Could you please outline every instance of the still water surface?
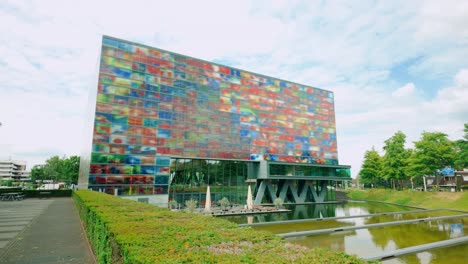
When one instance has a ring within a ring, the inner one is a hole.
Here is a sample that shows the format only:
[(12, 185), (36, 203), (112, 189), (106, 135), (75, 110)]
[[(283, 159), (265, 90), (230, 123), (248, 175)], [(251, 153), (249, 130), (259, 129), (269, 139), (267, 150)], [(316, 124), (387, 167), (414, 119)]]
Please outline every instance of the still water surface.
[(441, 248), (428, 251), (421, 252), (414, 254), (405, 255), (398, 258), (382, 261), (383, 264), (419, 264), (417, 263), (426, 264), (439, 264), (464, 263), (468, 263), (468, 244), (464, 244), (445, 248)]
[[(370, 224), (461, 214), (460, 212), (446, 210), (426, 211), (408, 207), (378, 203), (349, 202), (349, 203), (286, 206), (292, 211), (287, 213), (247, 216), (232, 216), (226, 218), (239, 224), (322, 218), (322, 221), (310, 221), (295, 223), (260, 225), (252, 227), (259, 230), (266, 230), (276, 234), (300, 231), (349, 226), (358, 226)], [(468, 217), (461, 218), (379, 227), (338, 232), (327, 234), (289, 238), (285, 240), (309, 247), (322, 247), (357, 255), (361, 257), (368, 257), (394, 250), (443, 240), (468, 235)], [(387, 260), (383, 263), (468, 263), (468, 244), (433, 250), (408, 255), (393, 259)], [(385, 215), (360, 217), (358, 216), (386, 212), (408, 212)], [(342, 217), (348, 215), (352, 218), (338, 219), (326, 219), (332, 217)]]
[(323, 247), (346, 252), (350, 254), (355, 254), (362, 257), (369, 257), (398, 249), (464, 236), (464, 234), (468, 234), (468, 218), (460, 218), (446, 220), (388, 226), (365, 229), (361, 229), (334, 233), (302, 237), (286, 238), (286, 240), (309, 247)]
[(389, 212), (398, 212), (414, 210), (419, 210), (414, 208), (381, 203), (348, 202), (348, 203), (311, 204), (297, 205), (288, 205), (284, 207), (292, 211), (284, 213), (261, 214), (250, 216), (236, 216), (222, 217), (239, 224), (269, 222), (291, 220), (335, 217), (352, 216), (358, 216), (367, 214), (371, 214)]

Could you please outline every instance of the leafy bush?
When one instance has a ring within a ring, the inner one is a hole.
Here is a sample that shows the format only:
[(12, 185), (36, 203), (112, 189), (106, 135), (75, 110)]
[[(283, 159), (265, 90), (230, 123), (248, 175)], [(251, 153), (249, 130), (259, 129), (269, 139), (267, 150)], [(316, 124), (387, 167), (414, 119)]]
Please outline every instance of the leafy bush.
[(279, 237), (267, 232), (256, 231), (248, 227), (240, 227), (236, 224), (223, 219), (196, 214), (170, 211), (169, 209), (157, 207), (149, 204), (141, 203), (98, 192), (79, 190), (73, 196), (88, 237), (96, 255), (98, 263), (247, 263), (364, 263), (366, 262), (354, 256), (322, 249), (309, 249), (299, 245), (287, 243)]
[(230, 207), (230, 203), (227, 197), (223, 197), (222, 199), (218, 201), (219, 204), (222, 209), (226, 209), (229, 205)]
[(283, 205), (283, 200), (281, 198), (277, 198), (274, 200), (274, 204), (276, 208), (281, 208)]
[(189, 199), (191, 200), (187, 200), (185, 203), (186, 210), (189, 212), (194, 212), (197, 207), (198, 201), (193, 199)]
[(178, 204), (177, 201), (173, 200), (172, 200), (168, 202), (168, 207), (171, 209), (176, 209)]

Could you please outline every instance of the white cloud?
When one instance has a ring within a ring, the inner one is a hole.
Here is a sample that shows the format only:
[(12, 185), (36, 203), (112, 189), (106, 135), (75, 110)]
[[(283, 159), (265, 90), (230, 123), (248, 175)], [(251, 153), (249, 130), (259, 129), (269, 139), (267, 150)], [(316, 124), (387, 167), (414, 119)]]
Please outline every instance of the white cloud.
[[(0, 120), (5, 125), (0, 128), (0, 156), (11, 155), (18, 159), (28, 159), (34, 164), (54, 154), (79, 154), (81, 133), (88, 89), (95, 89), (99, 49), (102, 33), (208, 60), (226, 61), (233, 66), (334, 91), (338, 132), (340, 163), (353, 165), (353, 174), (357, 174), (364, 152), (374, 145), (379, 149), (384, 140), (400, 129), (408, 135), (408, 142), (416, 140), (422, 130), (440, 130), (454, 138), (461, 137), (463, 122), (467, 122), (467, 70), (468, 66), (463, 58), (468, 58), (467, 3), (460, 1), (427, 1), (423, 3), (408, 1), (377, 2), (367, 1), (344, 3), (336, 2), (282, 1), (82, 1), (74, 3), (63, 1), (3, 1), (0, 5)], [(423, 58), (408, 69), (408, 77), (404, 80), (393, 79), (392, 69), (401, 63), (416, 57)], [(416, 85), (419, 78), (427, 80), (436, 79), (448, 84), (428, 96), (426, 87)]]
[(468, 67), (467, 69), (463, 69), (458, 72), (455, 77), (453, 86), (444, 88), (439, 90), (437, 96), (433, 101), (429, 102), (424, 105), (425, 110), (449, 116), (458, 116), (462, 119), (464, 118), (467, 123), (468, 121)]
[(413, 83), (408, 83), (403, 86), (399, 88), (392, 93), (392, 96), (397, 97), (404, 97), (409, 96), (414, 93), (415, 87)]
[(352, 100), (342, 102), (338, 97), (335, 102), (337, 109), (337, 119), (340, 162), (353, 165), (353, 174), (356, 175), (359, 171), (364, 152), (375, 146), (377, 150), (382, 151), (384, 141), (399, 130), (407, 135), (407, 147), (413, 147), (412, 142), (418, 140), (422, 131), (440, 131), (448, 134), (450, 139), (459, 139), (462, 135), (463, 124), (468, 122), (468, 69), (462, 69), (453, 77), (452, 86), (441, 88), (435, 98), (427, 100), (422, 97), (413, 83), (409, 83), (392, 92), (391, 90), (377, 92), (373, 94), (357, 89), (352, 90), (353, 95), (345, 98), (373, 98), (373, 103), (362, 100), (355, 102), (361, 106), (357, 112), (345, 112), (340, 109), (347, 106), (351, 108)]

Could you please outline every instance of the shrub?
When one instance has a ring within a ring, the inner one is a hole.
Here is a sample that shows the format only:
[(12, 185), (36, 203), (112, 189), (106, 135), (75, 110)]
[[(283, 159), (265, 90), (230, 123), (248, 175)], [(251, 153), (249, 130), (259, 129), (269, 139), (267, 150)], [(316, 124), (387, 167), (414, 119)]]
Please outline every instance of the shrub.
[(172, 200), (168, 202), (168, 207), (171, 209), (176, 209), (178, 204), (177, 201), (173, 200)]
[(218, 201), (219, 204), (223, 210), (230, 206), (230, 203), (227, 197), (223, 197), (222, 199)]
[(197, 207), (198, 201), (193, 199), (192, 199), (185, 201), (185, 209), (189, 212), (194, 212)]
[(283, 205), (283, 200), (281, 198), (277, 198), (274, 200), (274, 204), (277, 209), (282, 207)]

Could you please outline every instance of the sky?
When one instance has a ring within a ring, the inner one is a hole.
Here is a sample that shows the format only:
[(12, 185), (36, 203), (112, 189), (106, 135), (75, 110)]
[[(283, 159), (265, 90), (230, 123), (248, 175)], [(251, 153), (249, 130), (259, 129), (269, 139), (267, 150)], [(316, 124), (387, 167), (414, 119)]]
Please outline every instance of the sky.
[(325, 89), (334, 92), (339, 159), (340, 164), (351, 165), (354, 178), (359, 172), (365, 151), (374, 147), (382, 154), (384, 141), (400, 130), (407, 135), (407, 147), (420, 138), (422, 131), (437, 131), (446, 133), (452, 141), (463, 136), (463, 124), (468, 122), (468, 1), (269, 1), (138, 1), (47, 1), (1, 0), (0, 5), (0, 124), (0, 159), (27, 160), (29, 169), (55, 155), (63, 156), (80, 155), (84, 145), (84, 126), (89, 93), (96, 90), (100, 47), (103, 34), (242, 69)]

